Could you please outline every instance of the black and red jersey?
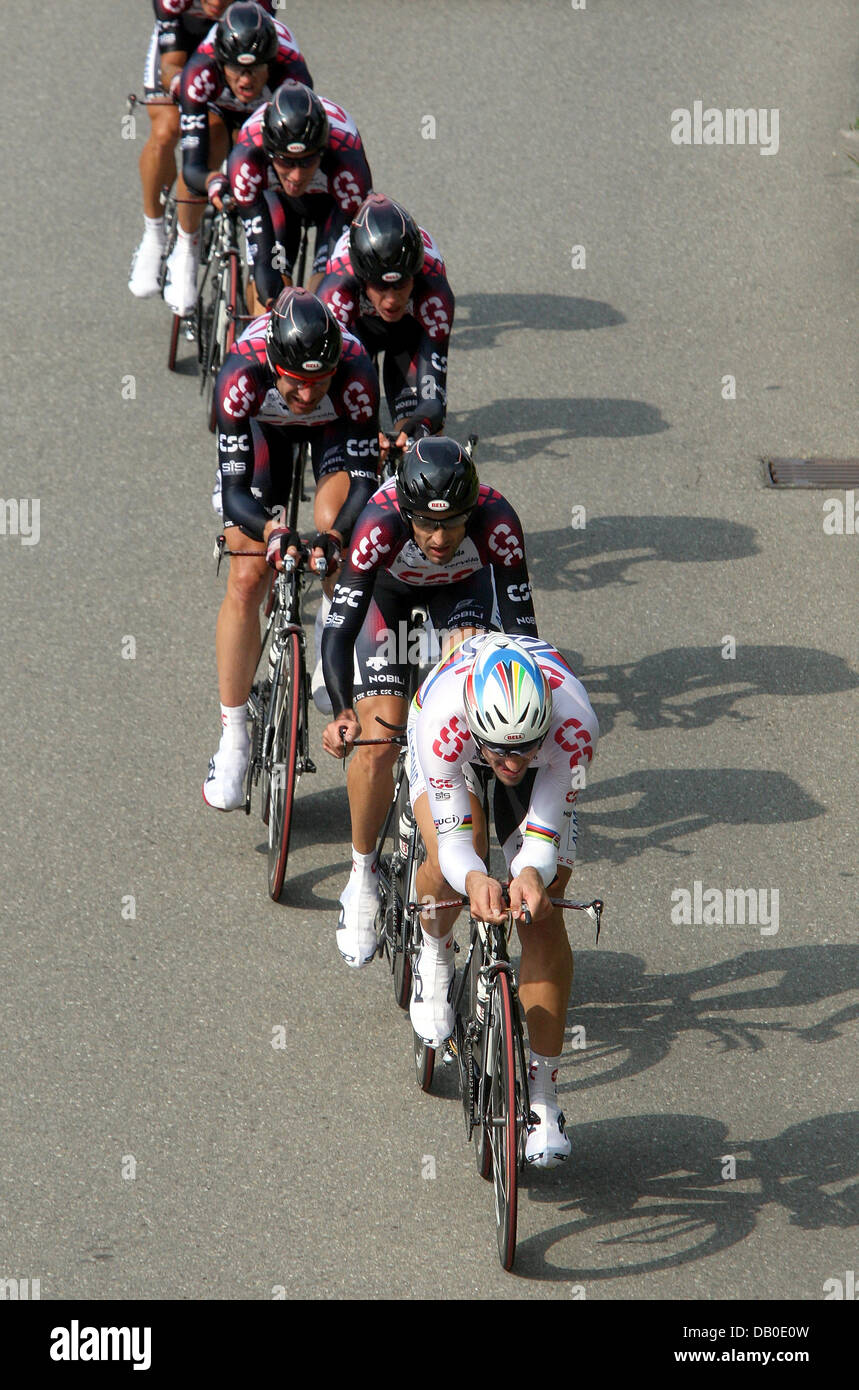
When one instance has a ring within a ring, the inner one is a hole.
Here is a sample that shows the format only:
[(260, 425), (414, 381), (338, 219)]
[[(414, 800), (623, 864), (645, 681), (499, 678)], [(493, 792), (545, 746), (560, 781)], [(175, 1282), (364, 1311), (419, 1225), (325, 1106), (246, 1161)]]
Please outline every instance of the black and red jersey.
[[(330, 128), (329, 140), (318, 169), (307, 191), (298, 202), (327, 199), (339, 209), (344, 222), (348, 222), (371, 190), (372, 178), (359, 132), (353, 120), (343, 108), (320, 96), (328, 116)], [(264, 107), (257, 110), (242, 127), (231, 155), (228, 168), (233, 196), (243, 211), (251, 215), (267, 186), (282, 191), (262, 145), (262, 127), (265, 111)]]
[[(158, 45), (161, 53), (177, 51), (192, 54), (217, 22), (205, 14), (199, 0), (152, 0), (158, 32)], [(273, 14), (273, 0), (256, 0), (268, 14)]]
[(356, 522), (332, 600), (332, 611), (338, 618), (326, 624), (322, 647), (324, 676), (335, 710), (351, 707), (354, 645), (369, 607), (374, 584), (379, 576), (419, 590), (431, 587), (456, 585), (488, 567), (492, 572), (502, 629), (513, 634), (536, 636), (536, 622), (526, 561), (523, 529), (515, 510), (495, 488), (481, 484), (477, 503), (469, 518), (464, 538), (451, 560), (440, 566), (429, 561), (413, 539), (411, 527), (399, 509), (395, 481), (376, 491)]
[(350, 497), (333, 528), (346, 536), (377, 482), (379, 388), (376, 375), (365, 349), (354, 336), (344, 331), (342, 354), (325, 396), (311, 413), (298, 416), (292, 413), (276, 388), (276, 377), (266, 358), (266, 331), (271, 314), (265, 314), (252, 322), (225, 361), (217, 377), (215, 391), (219, 461), (222, 478), (224, 515), (260, 538), (269, 515), (253, 494), (254, 448), (250, 421), (277, 429), (303, 431), (310, 429), (324, 430), (324, 454), (319, 463), (322, 473), (340, 469), (350, 473)]
[(214, 28), (207, 34), (183, 69), (180, 90), (183, 172), (188, 188), (202, 195), (206, 190), (206, 179), (209, 172), (209, 141), (208, 110), (215, 110), (231, 130), (244, 123), (258, 109), (270, 101), (273, 91), (285, 80), (294, 79), (312, 88), (312, 77), (294, 36), (285, 25), (275, 20), (278, 37), (278, 52), (269, 67), (267, 84), (259, 98), (251, 103), (242, 102), (233, 94), (214, 52)]
[(447, 279), (443, 257), (432, 237), (421, 227), (425, 251), (423, 267), (414, 278), (412, 292), (403, 317), (395, 323), (386, 323), (370, 300), (351, 265), (348, 227), (342, 234), (327, 263), (325, 276), (316, 294), (327, 304), (342, 326), (358, 336), (373, 356), (384, 351), (399, 352), (406, 343), (413, 358), (418, 400), (437, 399), (446, 402), (447, 355), (456, 302)]

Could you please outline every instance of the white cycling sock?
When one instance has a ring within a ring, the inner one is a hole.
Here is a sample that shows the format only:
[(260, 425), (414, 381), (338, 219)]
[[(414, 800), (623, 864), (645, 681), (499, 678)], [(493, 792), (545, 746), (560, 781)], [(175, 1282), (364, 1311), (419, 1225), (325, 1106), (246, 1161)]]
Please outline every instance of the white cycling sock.
[(529, 1090), (531, 1099), (557, 1104), (557, 1091), (556, 1084), (561, 1056), (545, 1057), (529, 1049)]
[(229, 707), (221, 703), (221, 718), (223, 730), (221, 743), (222, 747), (238, 750), (242, 750), (247, 747), (249, 740), (247, 728), (247, 708), (245, 704), (237, 707)]
[(454, 958), (453, 951), (453, 934), (441, 938), (430, 936), (422, 925), (421, 930), (422, 934), (423, 950), (426, 960), (426, 964), (452, 964)]
[(200, 237), (200, 232), (190, 233), (186, 231), (180, 226), (178, 229), (178, 243), (188, 251), (195, 251), (199, 245)]
[(165, 240), (163, 217), (151, 218), (144, 215), (145, 230), (143, 239), (157, 241), (162, 247)]

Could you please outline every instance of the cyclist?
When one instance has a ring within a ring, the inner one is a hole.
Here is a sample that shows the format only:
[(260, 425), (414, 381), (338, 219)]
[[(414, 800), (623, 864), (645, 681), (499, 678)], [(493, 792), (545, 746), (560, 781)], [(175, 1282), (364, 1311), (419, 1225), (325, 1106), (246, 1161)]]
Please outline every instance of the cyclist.
[[(322, 639), (323, 672), (334, 715), (323, 733), (323, 747), (335, 757), (348, 755), (356, 738), (382, 732), (375, 719), (403, 726), (407, 712), (409, 653), (404, 648), (411, 609), (417, 602), (427, 607), (435, 632), (458, 633), (501, 626), (523, 633), (537, 633), (521, 525), (511, 505), (493, 488), (480, 484), (472, 457), (451, 437), (433, 436), (416, 441), (401, 458), (395, 479), (376, 492), (354, 527), (349, 552), (336, 584)], [(342, 896), (336, 945), (347, 964), (359, 968), (372, 959), (377, 945), (375, 922), (379, 896), (374, 847), (392, 794), (392, 770), (397, 754), (396, 745), (359, 746), (349, 767), (347, 783), (352, 827), (352, 873)]]
[(316, 483), (314, 558), (323, 556), (332, 575), (339, 563), (340, 549), (377, 484), (378, 386), (371, 362), (358, 340), (342, 331), (328, 309), (304, 288), (283, 290), (271, 313), (251, 323), (221, 367), (215, 386), (219, 459), (225, 533), (230, 551), (251, 552), (231, 560), (226, 594), (218, 616), (216, 642), (223, 733), (219, 750), (211, 760), (202, 795), (208, 804), (220, 810), (236, 810), (244, 801), (242, 786), (250, 752), (245, 710), (259, 653), (259, 608), (268, 588), (266, 561), (281, 570), (286, 552), (296, 555), (298, 537), (282, 524), (275, 509), (287, 501), (292, 473), (293, 444), (309, 440)]
[[(129, 288), (136, 297), (149, 297), (160, 293), (159, 275), (164, 243), (163, 209), (161, 203), (162, 188), (172, 186), (176, 173), (175, 150), (180, 134), (179, 108), (172, 104), (147, 106), (152, 129), (142, 151), (139, 166), (143, 194), (144, 234), (132, 260)], [(230, 0), (152, 0), (156, 23), (148, 47), (144, 71), (144, 90), (147, 101), (177, 95), (183, 66), (227, 8)], [(261, 7), (270, 13), (273, 0), (260, 0)]]
[(272, 96), (270, 91), (290, 76), (312, 86), (312, 79), (290, 29), (265, 14), (256, 3), (238, 1), (229, 5), (222, 19), (196, 50), (183, 69), (180, 86), (182, 170), (176, 189), (181, 200), (200, 195), (200, 203), (181, 201), (178, 210), (178, 233), (176, 245), (168, 261), (164, 297), (174, 312), (183, 315), (190, 313), (195, 303), (200, 227), (207, 191), (217, 206), (228, 181), (218, 172), (229, 151), (232, 135), (252, 113)]
[[(445, 406), (448, 347), (456, 304), (446, 276), (443, 258), (431, 236), (396, 201), (374, 192), (361, 205), (350, 227), (342, 234), (326, 266), (326, 273), (317, 294), (328, 305), (343, 327), (357, 335), (374, 359), (384, 351), (383, 386), (395, 431), (426, 400), (438, 400)], [(444, 429), (444, 409), (437, 430)], [(388, 441), (380, 440), (383, 454)], [(398, 442), (405, 445), (405, 435)]]
[[(549, 895), (562, 897), (575, 859), (577, 827), (574, 809), (582, 769), (593, 757), (600, 730), (585, 691), (557, 649), (541, 639), (494, 634), (470, 638), (431, 672), (419, 690), (409, 713), (410, 792), (413, 811), (428, 853), (417, 875), (417, 895), (440, 901), (459, 894), (467, 898), (473, 915), (499, 922), (505, 913), (501, 884), (487, 873), (481, 855), (488, 839), (481, 804), (475, 793), (474, 764), (483, 763), (495, 774), (494, 822), (511, 877), (509, 897), (521, 940), (520, 995), (528, 1026), (531, 1107), (540, 1120), (527, 1137), (526, 1160), (540, 1167), (553, 1167), (571, 1153), (555, 1088), (574, 965), (561, 909), (550, 906)], [(440, 909), (422, 916), (422, 947), (416, 960), (410, 1014), (416, 1033), (436, 1047), (450, 1035), (455, 1021), (450, 1001), (454, 969), (452, 928), (460, 909)], [(532, 921), (526, 926), (519, 914), (527, 906)]]
[(253, 269), (254, 285), (250, 287), (260, 308), (267, 307), (286, 285), (290, 285), (303, 221), (316, 226), (318, 232), (309, 288), (316, 289), (324, 275), (328, 254), (372, 187), (372, 178), (357, 127), (344, 108), (318, 95), (303, 84), (287, 80), (277, 89), (270, 103), (250, 117), (241, 130), (227, 165), (231, 189), (244, 219), (249, 264)]

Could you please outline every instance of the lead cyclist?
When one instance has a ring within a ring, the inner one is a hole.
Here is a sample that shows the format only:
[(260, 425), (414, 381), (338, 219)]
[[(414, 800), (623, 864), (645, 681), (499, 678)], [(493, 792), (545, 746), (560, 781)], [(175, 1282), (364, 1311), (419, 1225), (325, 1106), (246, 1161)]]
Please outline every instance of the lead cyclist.
[[(417, 875), (417, 897), (431, 902), (421, 917), (422, 946), (415, 963), (410, 1015), (415, 1032), (429, 1045), (439, 1047), (453, 1031), (454, 925), (460, 908), (432, 908), (432, 903), (463, 895), (472, 914), (495, 923), (506, 915), (502, 884), (487, 873), (477, 847), (488, 842), (474, 766), (482, 763), (495, 774), (494, 822), (510, 875), (509, 898), (522, 946), (519, 992), (528, 1027), (530, 1107), (540, 1122), (529, 1131), (525, 1157), (534, 1166), (551, 1168), (568, 1158), (571, 1148), (556, 1087), (574, 965), (562, 911), (548, 899), (563, 896), (576, 856), (577, 825), (574, 807), (583, 769), (593, 757), (600, 732), (584, 688), (555, 647), (536, 637), (484, 634), (470, 638), (430, 673), (412, 703), (408, 725), (411, 803), (428, 854)], [(527, 907), (532, 921), (522, 920)]]

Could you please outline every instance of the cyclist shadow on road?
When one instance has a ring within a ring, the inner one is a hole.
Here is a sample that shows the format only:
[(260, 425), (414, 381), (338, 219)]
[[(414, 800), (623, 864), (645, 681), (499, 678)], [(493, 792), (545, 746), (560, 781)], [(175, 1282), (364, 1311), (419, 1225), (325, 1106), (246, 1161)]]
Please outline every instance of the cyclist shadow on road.
[[(637, 437), (659, 433), (670, 428), (657, 407), (644, 401), (622, 398), (509, 397), (467, 412), (448, 415), (446, 429), (455, 439), (475, 431), (486, 444), (480, 451), (480, 471), (484, 481), (498, 463), (532, 462), (536, 454), (545, 454), (563, 462), (565, 482), (569, 480), (570, 455), (569, 444), (570, 439), (598, 437), (618, 438)], [(500, 484), (502, 480), (493, 476), (493, 484)]]
[[(521, 1276), (563, 1282), (627, 1278), (685, 1265), (733, 1246), (754, 1232), (758, 1214), (774, 1203), (789, 1212), (789, 1224), (808, 1230), (853, 1228), (859, 1221), (859, 1113), (826, 1114), (790, 1127), (771, 1140), (733, 1138), (722, 1121), (701, 1115), (658, 1114), (573, 1125), (573, 1168), (552, 1174), (527, 1175), (527, 1195), (531, 1202), (556, 1203), (563, 1188), (560, 1212), (572, 1213), (570, 1219), (552, 1229), (519, 1240), (516, 1271)], [(803, 1291), (820, 1298), (823, 1287)], [(823, 1189), (840, 1183), (837, 1194)], [(734, 1158), (735, 1174), (727, 1161)]]
[(654, 848), (683, 857), (691, 856), (695, 850), (679, 846), (678, 840), (716, 825), (781, 824), (811, 819), (822, 815), (826, 809), (789, 777), (777, 771), (736, 768), (679, 768), (659, 770), (642, 769), (590, 785), (582, 801), (584, 827), (579, 856), (581, 863), (622, 864)]
[(566, 1027), (585, 1031), (571, 1036), (580, 1043), (565, 1054), (560, 1093), (577, 1093), (635, 1076), (665, 1060), (673, 1043), (686, 1033), (705, 1034), (709, 1044), (725, 1051), (764, 1051), (768, 1040), (788, 1035), (812, 1046), (839, 1039), (842, 1025), (859, 1015), (859, 1004), (843, 1002), (809, 1026), (788, 1016), (791, 1009), (827, 1006), (827, 1002), (859, 987), (859, 946), (833, 945), (749, 950), (734, 958), (684, 973), (648, 975), (640, 957), (600, 950), (575, 952), (575, 983)]
[(452, 341), (453, 351), (493, 348), (507, 335), (524, 330), (547, 331), (588, 331), (622, 325), (627, 321), (624, 315), (605, 302), (580, 297), (538, 293), (514, 293), (457, 295), (456, 318)]
[(532, 582), (537, 589), (587, 591), (615, 584), (626, 586), (638, 583), (636, 567), (659, 560), (674, 563), (711, 563), (751, 557), (760, 551), (752, 526), (706, 516), (614, 515), (589, 518), (583, 530), (568, 525), (556, 530), (536, 532), (528, 538), (528, 566)]
[(739, 646), (735, 659), (723, 659), (720, 645), (704, 647), (675, 648), (653, 654), (633, 663), (584, 670), (582, 677), (599, 718), (602, 737), (609, 732), (620, 714), (631, 714), (634, 728), (644, 730), (672, 727), (691, 729), (706, 727), (722, 717), (746, 722), (761, 716), (771, 705), (761, 706), (760, 713), (745, 713), (734, 706), (757, 696), (804, 696), (839, 692), (859, 688), (859, 677), (843, 658), (818, 649), (787, 646)]

